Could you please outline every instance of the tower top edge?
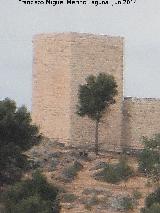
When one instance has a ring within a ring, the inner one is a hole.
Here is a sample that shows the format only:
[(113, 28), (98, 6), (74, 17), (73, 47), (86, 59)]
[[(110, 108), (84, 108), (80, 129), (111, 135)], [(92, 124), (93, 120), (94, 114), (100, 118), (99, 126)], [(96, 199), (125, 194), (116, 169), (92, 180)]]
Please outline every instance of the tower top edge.
[(153, 102), (151, 101), (156, 102), (160, 102), (160, 98), (145, 97), (140, 97), (142, 98), (136, 97), (124, 97), (124, 103), (125, 101), (138, 102), (145, 102), (143, 101), (148, 102)]
[(33, 36), (33, 41), (36, 40), (51, 39), (60, 37), (63, 38), (92, 38), (99, 39), (97, 38), (102, 39), (100, 38), (105, 39), (109, 39), (110, 41), (110, 39), (123, 42), (124, 38), (125, 37), (119, 36), (114, 36), (102, 34), (91, 33), (87, 33), (71, 32), (64, 32), (60, 33), (54, 32), (56, 33), (47, 33), (37, 34)]

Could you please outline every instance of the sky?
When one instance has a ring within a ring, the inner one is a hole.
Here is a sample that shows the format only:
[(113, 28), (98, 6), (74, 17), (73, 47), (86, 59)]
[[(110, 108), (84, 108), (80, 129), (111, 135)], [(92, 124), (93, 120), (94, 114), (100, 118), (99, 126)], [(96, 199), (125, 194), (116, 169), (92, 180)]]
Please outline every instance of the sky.
[(136, 2), (129, 5), (113, 5), (115, 6), (101, 5), (97, 6), (89, 4), (85, 5), (66, 5), (66, 4), (54, 6), (50, 5), (26, 5), (18, 0), (0, 0), (0, 99), (7, 97), (15, 100), (19, 106), (24, 104), (31, 110), (32, 90), (32, 60), (33, 56), (32, 47), (33, 47), (32, 40), (35, 34), (43, 33), (66, 32), (80, 32), (102, 34), (113, 36), (121, 36), (125, 38), (124, 55), (124, 96), (160, 98), (160, 17), (160, 0), (136, 0)]

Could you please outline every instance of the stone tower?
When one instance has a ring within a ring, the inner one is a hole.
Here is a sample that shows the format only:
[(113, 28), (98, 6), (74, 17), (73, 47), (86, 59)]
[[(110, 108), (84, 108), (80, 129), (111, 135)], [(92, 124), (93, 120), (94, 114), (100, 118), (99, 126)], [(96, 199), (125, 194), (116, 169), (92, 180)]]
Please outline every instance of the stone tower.
[(76, 106), (78, 98), (78, 89), (79, 85), (84, 83), (87, 76), (91, 74), (96, 75), (101, 72), (111, 74), (115, 77), (118, 85), (118, 94), (115, 105), (111, 106), (110, 110), (105, 114), (100, 126), (99, 142), (103, 144), (107, 149), (115, 147), (120, 147), (121, 143), (122, 114), (123, 94), (123, 39), (120, 37), (111, 37), (103, 35), (84, 34), (76, 33), (61, 33), (59, 34), (44, 34), (35, 36), (33, 43), (34, 47), (33, 74), (33, 85), (32, 108), (32, 113), (33, 121), (40, 126), (42, 134), (50, 138), (56, 138), (63, 142), (72, 144), (74, 145), (88, 143), (92, 144), (94, 140), (95, 130), (95, 123), (87, 117), (82, 118), (76, 115)]

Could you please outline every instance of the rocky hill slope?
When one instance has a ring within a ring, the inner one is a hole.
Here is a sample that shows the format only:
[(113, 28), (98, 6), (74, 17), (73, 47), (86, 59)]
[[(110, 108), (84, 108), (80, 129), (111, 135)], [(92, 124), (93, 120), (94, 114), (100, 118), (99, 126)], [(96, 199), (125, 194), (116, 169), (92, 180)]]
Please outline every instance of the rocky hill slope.
[(46, 139), (38, 146), (33, 147), (28, 153), (29, 156), (32, 162), (32, 169), (40, 169), (46, 176), (51, 183), (58, 185), (61, 190), (60, 196), (61, 204), (61, 213), (85, 213), (89, 212), (98, 213), (113, 213), (127, 211), (136, 213), (140, 212), (140, 208), (142, 208), (144, 204), (144, 198), (153, 190), (153, 186), (148, 181), (147, 177), (142, 176), (138, 171), (137, 160), (134, 156), (127, 156), (127, 162), (133, 170), (135, 174), (126, 180), (122, 180), (114, 184), (99, 180), (95, 178), (95, 174), (103, 169), (106, 164), (115, 164), (119, 162), (120, 156), (122, 154), (114, 153), (101, 153), (97, 157), (91, 150), (87, 150), (86, 147), (76, 147), (66, 146), (62, 143), (55, 141)]

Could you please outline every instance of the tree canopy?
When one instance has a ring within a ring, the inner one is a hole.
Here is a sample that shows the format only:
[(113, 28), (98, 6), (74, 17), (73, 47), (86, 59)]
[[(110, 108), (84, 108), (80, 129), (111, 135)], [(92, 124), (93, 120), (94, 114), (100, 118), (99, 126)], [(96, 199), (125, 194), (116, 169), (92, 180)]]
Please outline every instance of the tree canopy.
[[(87, 116), (93, 120), (96, 121), (95, 143), (98, 144), (98, 125), (104, 113), (109, 107), (110, 105), (115, 103), (115, 96), (118, 94), (116, 81), (115, 80), (113, 76), (108, 74), (102, 73), (101, 73), (97, 76), (91, 75), (87, 77), (86, 82), (86, 84), (82, 85), (80, 85), (79, 90), (79, 95), (78, 93), (79, 98), (79, 102), (77, 107), (78, 109), (77, 111), (78, 115), (82, 116)], [(96, 146), (96, 150), (99, 150), (98, 149), (97, 144)]]
[(32, 178), (18, 182), (12, 186), (8, 187), (8, 190), (3, 192), (0, 197), (1, 202), (5, 205), (4, 206), (5, 213), (55, 213), (59, 213), (60, 211), (59, 199), (58, 198), (59, 192), (58, 188), (51, 184), (47, 182), (46, 178), (38, 171), (37, 170), (34, 174), (33, 172)]
[(92, 119), (95, 120), (100, 120), (104, 112), (109, 105), (115, 103), (115, 101), (114, 96), (117, 95), (117, 85), (115, 81), (113, 76), (108, 74), (100, 73), (97, 77), (93, 75), (88, 76), (86, 80), (86, 84), (82, 85), (80, 85), (79, 92), (79, 98), (78, 113), (81, 117), (86, 115)]
[(27, 156), (23, 153), (26, 151), (36, 144), (41, 140), (41, 136), (39, 133), (38, 127), (37, 126), (32, 124), (32, 120), (31, 117), (30, 112), (28, 112), (25, 106), (17, 107), (15, 101), (14, 101), (7, 98), (4, 100), (0, 101), (0, 181), (1, 183), (8, 180), (12, 180), (16, 179), (16, 176), (19, 176), (21, 172), (20, 171), (27, 167)]

